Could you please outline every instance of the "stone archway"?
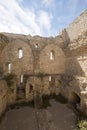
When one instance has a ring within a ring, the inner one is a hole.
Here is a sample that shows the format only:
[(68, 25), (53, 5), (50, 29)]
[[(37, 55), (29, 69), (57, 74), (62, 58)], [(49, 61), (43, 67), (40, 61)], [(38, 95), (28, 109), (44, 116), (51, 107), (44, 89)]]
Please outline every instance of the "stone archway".
[(35, 86), (35, 84), (31, 83), (33, 82), (27, 81), (26, 86), (26, 92), (25, 93), (27, 102), (28, 101), (34, 101), (34, 106), (37, 108), (41, 108), (42, 106), (42, 96), (39, 90), (37, 89), (36, 91)]

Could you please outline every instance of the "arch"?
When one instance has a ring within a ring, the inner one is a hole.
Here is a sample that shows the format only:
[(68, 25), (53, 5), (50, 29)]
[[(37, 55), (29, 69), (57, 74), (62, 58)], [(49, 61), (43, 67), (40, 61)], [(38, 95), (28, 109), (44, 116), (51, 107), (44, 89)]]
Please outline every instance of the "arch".
[(54, 44), (47, 44), (40, 52), (40, 61), (39, 59), (40, 63), (40, 65), (39, 63), (41, 73), (52, 74), (59, 74), (64, 73), (65, 69), (65, 56), (63, 51), (58, 45)]
[[(11, 44), (10, 42), (3, 50), (1, 56), (1, 63), (2, 67), (4, 64), (4, 66), (9, 62), (13, 63), (12, 64), (12, 72), (17, 75), (25, 74), (27, 73), (28, 74), (33, 74), (34, 66), (34, 57), (32, 49), (27, 43), (21, 40), (17, 39), (18, 40), (13, 40)], [(21, 51), (20, 57), (18, 57), (18, 49), (20, 54)], [(21, 60), (18, 59), (21, 58), (23, 57), (25, 57)], [(3, 67), (4, 68), (4, 72), (7, 70)]]
[(70, 102), (74, 105), (75, 108), (80, 110), (81, 101), (80, 97), (77, 93), (73, 92), (71, 92), (70, 96), (71, 94), (70, 98)]

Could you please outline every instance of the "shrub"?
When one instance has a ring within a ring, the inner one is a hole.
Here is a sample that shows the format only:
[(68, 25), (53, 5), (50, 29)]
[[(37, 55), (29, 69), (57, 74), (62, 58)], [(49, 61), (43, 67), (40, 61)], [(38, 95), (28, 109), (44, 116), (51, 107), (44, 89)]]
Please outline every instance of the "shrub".
[(15, 74), (8, 74), (4, 76), (4, 79), (9, 87), (11, 87), (13, 83), (14, 75)]
[(77, 126), (78, 126), (80, 130), (87, 130), (87, 120), (79, 120)]

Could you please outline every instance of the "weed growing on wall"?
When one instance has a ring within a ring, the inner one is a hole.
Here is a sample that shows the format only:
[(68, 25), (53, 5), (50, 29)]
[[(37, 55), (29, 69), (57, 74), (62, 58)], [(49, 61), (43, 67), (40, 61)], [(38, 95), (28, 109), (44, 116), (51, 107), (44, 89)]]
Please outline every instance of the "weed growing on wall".
[(9, 88), (10, 87), (11, 87), (13, 83), (14, 75), (15, 74), (8, 74), (4, 76), (4, 80), (5, 80)]

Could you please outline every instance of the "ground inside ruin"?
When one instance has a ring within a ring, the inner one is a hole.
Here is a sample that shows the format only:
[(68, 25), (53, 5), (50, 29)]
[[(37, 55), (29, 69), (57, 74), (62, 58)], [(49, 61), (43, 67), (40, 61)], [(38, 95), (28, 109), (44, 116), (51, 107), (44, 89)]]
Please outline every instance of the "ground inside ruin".
[(34, 108), (26, 106), (27, 107), (22, 107), (14, 109), (7, 111), (0, 124), (0, 130), (77, 130), (76, 123), (76, 118), (77, 118), (75, 114), (72, 109), (71, 109), (66, 105), (68, 104), (62, 104), (58, 102), (56, 102), (53, 100), (49, 101), (51, 102), (51, 106), (46, 109), (40, 109), (38, 110)]

